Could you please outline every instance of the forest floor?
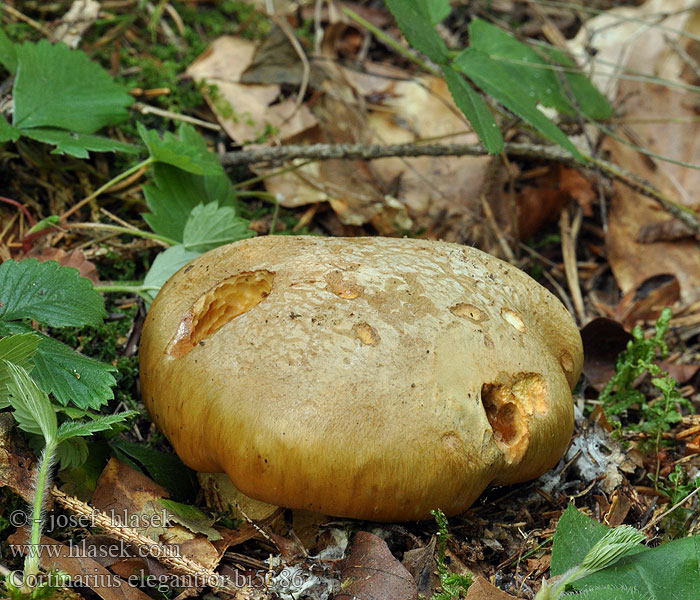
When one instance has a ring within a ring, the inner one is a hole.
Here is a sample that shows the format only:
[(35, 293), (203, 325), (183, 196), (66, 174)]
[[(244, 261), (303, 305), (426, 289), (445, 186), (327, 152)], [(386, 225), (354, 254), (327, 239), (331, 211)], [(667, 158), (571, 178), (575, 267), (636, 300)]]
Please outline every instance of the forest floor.
[[(597, 119), (583, 112), (598, 97), (564, 83), (573, 111), (557, 111), (556, 93), (532, 84), (546, 113), (589, 159), (580, 161), (542, 137), (540, 126), (503, 107), (495, 78), (481, 85), (506, 144), (503, 151), (488, 155), (455, 103), (439, 70), (410, 48), (382, 1), (324, 2), (82, 0), (14, 0), (2, 4), (0, 109), (7, 122), (1, 125), (0, 261), (34, 259), (76, 267), (104, 297), (107, 314), (96, 323), (74, 328), (21, 312), (24, 322), (95, 361), (65, 384), (45, 385), (61, 421), (134, 410), (129, 424), (83, 437), (60, 455), (41, 543), (63, 549), (52, 564), (84, 583), (64, 593), (105, 600), (196, 596), (210, 591), (203, 579), (183, 583), (173, 577), (219, 574), (243, 578), (238, 597), (329, 598), (416, 598), (448, 593), (445, 573), (472, 574), (468, 599), (532, 598), (555, 570), (556, 529), (568, 505), (607, 528), (628, 525), (642, 531), (648, 549), (693, 536), (697, 546), (700, 474), (700, 232), (696, 189), (700, 189), (697, 95), (700, 84), (700, 9), (687, 0), (571, 3), (509, 0), (457, 1), (435, 31), (451, 52), (475, 43), (474, 22), (491, 23), (531, 48), (555, 47), (574, 56), (611, 106), (611, 115)], [(169, 274), (208, 248), (246, 237), (274, 234), (414, 237), (476, 246), (524, 270), (561, 300), (580, 327), (585, 354), (582, 377), (575, 389), (576, 421), (571, 444), (557, 466), (539, 479), (509, 487), (489, 487), (471, 508), (441, 527), (436, 521), (388, 524), (339, 519), (230, 500), (220, 479), (198, 477), (180, 462), (143, 407), (138, 381), (138, 343), (150, 301)], [(27, 436), (0, 419), (0, 528), (2, 573), (21, 570), (29, 522), (16, 521), (36, 494), (30, 473), (42, 448), (35, 431)], [(273, 154), (290, 144), (326, 144), (403, 145), (388, 157), (365, 161), (343, 149), (333, 158)], [(75, 519), (91, 510), (154, 517), (166, 506), (169, 526), (124, 528), (101, 520), (96, 528)], [(190, 562), (113, 552), (122, 542), (141, 549), (153, 543), (177, 548)], [(100, 66), (100, 73), (37, 42), (62, 40)], [(18, 334), (18, 330), (6, 312), (0, 316), (0, 336)], [(437, 156), (403, 155), (426, 144), (443, 146)], [(510, 75), (527, 79), (529, 66), (520, 63)], [(671, 598), (652, 590), (629, 598)], [(67, 545), (80, 543), (85, 554), (71, 556)], [(96, 97), (82, 103), (86, 81)], [(271, 152), (253, 160), (250, 151)], [(373, 533), (360, 543), (357, 531)], [(0, 288), (2, 303), (13, 294)], [(362, 588), (357, 573), (372, 583)]]

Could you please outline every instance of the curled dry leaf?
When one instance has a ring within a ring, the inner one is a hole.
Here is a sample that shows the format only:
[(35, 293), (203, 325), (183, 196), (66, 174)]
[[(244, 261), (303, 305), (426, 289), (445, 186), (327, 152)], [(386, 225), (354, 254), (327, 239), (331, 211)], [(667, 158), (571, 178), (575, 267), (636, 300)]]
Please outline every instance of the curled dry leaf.
[(395, 600), (418, 600), (416, 584), (409, 572), (392, 554), (384, 540), (368, 532), (360, 531), (355, 535), (350, 554), (337, 565), (340, 571), (342, 584), (341, 589), (335, 596), (336, 600), (366, 599), (385, 598)]
[(622, 323), (625, 328), (630, 329), (640, 321), (647, 321), (656, 319), (664, 307), (671, 306), (680, 299), (680, 287), (677, 276), (666, 273), (649, 277), (625, 294), (618, 303), (615, 312), (615, 317)]

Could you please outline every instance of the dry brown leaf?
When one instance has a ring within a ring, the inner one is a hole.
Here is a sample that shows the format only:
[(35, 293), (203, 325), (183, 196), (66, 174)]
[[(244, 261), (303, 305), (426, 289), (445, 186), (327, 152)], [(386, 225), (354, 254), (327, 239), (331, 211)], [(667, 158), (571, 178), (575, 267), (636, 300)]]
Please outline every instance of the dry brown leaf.
[(630, 329), (640, 321), (656, 320), (663, 308), (672, 305), (677, 302), (680, 296), (680, 287), (678, 279), (673, 274), (659, 274), (646, 279), (636, 287), (625, 294), (619, 302), (615, 310), (615, 318), (622, 323), (625, 328)]
[(294, 113), (294, 99), (273, 105), (280, 95), (280, 86), (274, 83), (266, 84), (246, 84), (241, 82), (241, 76), (252, 61), (256, 51), (256, 44), (249, 40), (233, 36), (223, 36), (213, 41), (211, 46), (188, 67), (186, 74), (196, 81), (205, 81), (210, 85), (217, 85), (218, 91), (214, 94), (204, 90), (203, 96), (229, 137), (237, 143), (241, 144), (257, 140), (264, 134), (267, 128), (277, 128), (276, 137), (282, 140), (292, 137), (315, 125), (316, 121), (307, 107), (303, 106)]
[(95, 265), (87, 259), (81, 250), (75, 249), (68, 252), (60, 248), (46, 247), (38, 254), (31, 252), (26, 256), (36, 258), (41, 262), (43, 261), (54, 260), (63, 266), (77, 268), (80, 273), (80, 275), (92, 281), (95, 285), (99, 283), (99, 274)]
[[(621, 109), (627, 122), (616, 131), (622, 138), (660, 155), (679, 161), (697, 163), (700, 155), (700, 137), (695, 126), (688, 126), (697, 115), (696, 97), (686, 90), (670, 85), (652, 84), (616, 76), (601, 79), (601, 74), (610, 74), (612, 65), (679, 83), (695, 83), (696, 77), (670, 43), (669, 38), (682, 45), (692, 54), (697, 43), (691, 37), (700, 34), (700, 11), (693, 0), (649, 0), (641, 6), (617, 8), (602, 14), (586, 23), (574, 42), (574, 48), (591, 47), (596, 53), (592, 60), (596, 80), (614, 101), (623, 101)], [(641, 245), (637, 240), (643, 229), (665, 217), (655, 202), (616, 182), (614, 198), (611, 203), (607, 240), (609, 264), (623, 294), (639, 285), (640, 281), (661, 273), (673, 273), (679, 278), (682, 303), (690, 303), (700, 299), (700, 248), (695, 241), (660, 242)], [(637, 150), (609, 137), (603, 145), (615, 162), (651, 183), (671, 199), (692, 209), (698, 209), (697, 191), (700, 187), (700, 171), (642, 155)], [(681, 37), (682, 30), (690, 35)], [(663, 20), (659, 15), (670, 15)]]
[(413, 577), (416, 583), (419, 598), (431, 598), (433, 594), (440, 591), (440, 581), (437, 571), (437, 567), (435, 559), (436, 539), (434, 535), (427, 546), (406, 551), (404, 555), (402, 563)]
[(581, 334), (584, 350), (584, 359), (583, 372), (589, 380), (590, 384), (598, 391), (602, 390), (615, 372), (615, 366), (618, 355), (623, 351), (632, 337), (619, 322), (608, 318), (601, 317), (592, 320), (581, 330)]
[[(168, 497), (167, 491), (144, 475), (115, 459), (111, 458), (98, 479), (97, 486), (91, 500), (92, 505), (101, 510), (115, 515), (138, 532), (154, 540), (167, 545), (178, 545), (180, 554), (187, 556), (210, 568), (215, 568), (222, 554), (203, 534), (194, 534), (185, 527), (177, 524), (168, 524), (167, 511), (158, 503), (158, 499)], [(148, 561), (151, 569), (155, 568), (155, 561)]]
[(0, 487), (6, 486), (28, 503), (31, 504), (34, 498), (33, 469), (34, 459), (23, 440), (17, 434), (15, 418), (8, 412), (2, 412), (0, 416)]
[(365, 600), (383, 598), (394, 600), (418, 600), (416, 585), (411, 575), (406, 569), (392, 554), (384, 540), (368, 532), (360, 531), (355, 536), (350, 554), (338, 563), (342, 582), (341, 591), (335, 595), (335, 600), (342, 600), (361, 599)]
[[(268, 125), (279, 129), (270, 138), (277, 143), (398, 143), (445, 137), (445, 142), (472, 143), (478, 141), (454, 103), (442, 78), (426, 76), (413, 80), (405, 71), (377, 64), (366, 64), (367, 73), (338, 66), (333, 60), (312, 62), (311, 88), (317, 90), (308, 103), (296, 109), (294, 96), (275, 104), (279, 94), (279, 85), (246, 85), (240, 82), (243, 72), (253, 59), (254, 47), (250, 42), (229, 36), (215, 41), (211, 48), (188, 67), (188, 76), (218, 85), (218, 97), (206, 99), (229, 136), (239, 144), (259, 138)], [(388, 158), (375, 161), (320, 161), (276, 177), (266, 179), (267, 190), (278, 198), (281, 205), (288, 208), (328, 201), (343, 224), (357, 226), (370, 222), (381, 234), (391, 234), (417, 228), (430, 229), (438, 220), (455, 224), (441, 232), (441, 237), (449, 241), (463, 240), (469, 223), (480, 213), (478, 199), (489, 159), (485, 157), (421, 157), (412, 159)], [(266, 65), (259, 55), (254, 74), (256, 81), (280, 80), (279, 71), (295, 60), (288, 50), (282, 66), (278, 55), (268, 56)], [(334, 58), (336, 50), (328, 47), (328, 39), (338, 39), (344, 24), (335, 23), (327, 28), (328, 36), (323, 50), (324, 58)], [(281, 39), (277, 42), (286, 48), (288, 43)]]
[(465, 600), (511, 600), (517, 598), (495, 587), (485, 579), (483, 577), (477, 576), (468, 590), (465, 597)]

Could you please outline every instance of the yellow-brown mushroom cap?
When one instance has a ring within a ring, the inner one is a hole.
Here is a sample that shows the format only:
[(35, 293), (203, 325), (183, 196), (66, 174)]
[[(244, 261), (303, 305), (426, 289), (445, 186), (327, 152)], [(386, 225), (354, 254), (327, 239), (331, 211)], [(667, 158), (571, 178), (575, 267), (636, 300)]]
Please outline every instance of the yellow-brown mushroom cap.
[(430, 509), (440, 508), (448, 515), (464, 511), (490, 483), (507, 484), (534, 478), (553, 466), (566, 448), (574, 424), (571, 390), (579, 378), (583, 357), (579, 331), (565, 308), (551, 293), (515, 267), (475, 249), (454, 244), (411, 239), (266, 236), (242, 241), (207, 252), (176, 273), (162, 288), (149, 310), (140, 345), (141, 389), (146, 408), (185, 464), (199, 471), (226, 472), (237, 487), (251, 497), (274, 504), (335, 515), (378, 520), (428, 519)]

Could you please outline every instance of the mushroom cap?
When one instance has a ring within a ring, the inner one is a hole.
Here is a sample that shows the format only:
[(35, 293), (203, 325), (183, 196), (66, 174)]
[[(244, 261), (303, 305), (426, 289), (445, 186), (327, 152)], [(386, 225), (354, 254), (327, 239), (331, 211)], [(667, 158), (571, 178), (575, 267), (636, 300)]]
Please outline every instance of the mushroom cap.
[(555, 465), (568, 444), (573, 428), (572, 390), (580, 375), (583, 353), (579, 330), (561, 302), (522, 271), (477, 249), (455, 244), (413, 239), (268, 236), (244, 240), (207, 252), (173, 275), (156, 296), (145, 321), (140, 346), (140, 383), (145, 407), (185, 464), (198, 471), (227, 473), (235, 486), (250, 497), (273, 504), (334, 515), (375, 520), (411, 520), (429, 518), (430, 509), (441, 508), (448, 516), (465, 510), (489, 484), (509, 484), (535, 478)]

